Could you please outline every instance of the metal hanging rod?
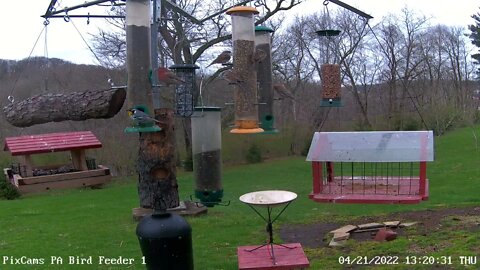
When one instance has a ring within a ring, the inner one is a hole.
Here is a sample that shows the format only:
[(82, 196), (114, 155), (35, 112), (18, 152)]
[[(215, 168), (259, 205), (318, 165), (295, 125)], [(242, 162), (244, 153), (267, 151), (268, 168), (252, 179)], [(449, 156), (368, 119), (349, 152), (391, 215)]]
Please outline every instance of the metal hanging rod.
[(372, 19), (374, 17), (370, 15), (351, 6), (341, 1), (337, 0), (326, 0), (327, 4), (328, 2), (332, 2), (344, 8), (353, 12), (362, 17), (368, 19)]

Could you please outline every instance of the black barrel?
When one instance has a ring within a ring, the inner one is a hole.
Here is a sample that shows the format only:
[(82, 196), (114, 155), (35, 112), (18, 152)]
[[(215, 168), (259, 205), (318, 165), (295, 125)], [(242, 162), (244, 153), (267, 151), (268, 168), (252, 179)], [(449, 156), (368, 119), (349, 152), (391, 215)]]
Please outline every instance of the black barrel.
[(144, 217), (137, 226), (136, 233), (139, 240), (142, 252), (145, 258), (146, 265), (146, 269), (151, 270), (194, 270), (191, 230), (191, 228), (184, 218), (178, 215), (169, 213), (162, 213)]

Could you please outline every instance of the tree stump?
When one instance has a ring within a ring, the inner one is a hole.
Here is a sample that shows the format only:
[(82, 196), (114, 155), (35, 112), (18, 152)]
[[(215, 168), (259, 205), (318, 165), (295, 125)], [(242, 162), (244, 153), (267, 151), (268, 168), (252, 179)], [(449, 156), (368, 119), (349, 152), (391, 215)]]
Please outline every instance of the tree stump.
[(179, 203), (178, 188), (176, 176), (175, 141), (174, 122), (174, 113), (173, 109), (164, 108), (155, 110), (155, 118), (160, 121), (159, 125), (163, 131), (148, 133), (140, 133), (140, 141), (137, 165), (137, 170), (139, 174), (138, 190), (140, 201), (140, 207), (159, 210), (177, 207)]
[(25, 127), (50, 122), (58, 122), (67, 120), (78, 121), (82, 121), (93, 118), (110, 118), (117, 114), (122, 107), (126, 97), (126, 88), (116, 88), (107, 90), (93, 90), (82, 92), (76, 92), (65, 94), (40, 94), (18, 102), (11, 103), (3, 108), (7, 121), (14, 126), (19, 127)]

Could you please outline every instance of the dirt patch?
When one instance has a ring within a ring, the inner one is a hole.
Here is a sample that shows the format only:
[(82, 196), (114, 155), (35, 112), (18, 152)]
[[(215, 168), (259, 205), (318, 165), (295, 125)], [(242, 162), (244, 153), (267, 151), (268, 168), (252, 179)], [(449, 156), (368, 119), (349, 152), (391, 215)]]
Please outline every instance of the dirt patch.
[[(455, 228), (475, 232), (480, 231), (480, 207), (455, 208), (449, 208), (395, 213), (384, 216), (378, 216), (364, 217), (352, 220), (347, 223), (320, 223), (308, 224), (282, 225), (279, 231), (280, 237), (284, 242), (291, 243), (300, 243), (305, 247), (312, 248), (327, 247), (332, 236), (329, 232), (349, 224), (355, 225), (374, 222), (382, 222), (396, 220), (403, 222), (419, 222), (412, 226), (417, 231), (414, 233), (426, 236), (430, 233), (443, 230), (447, 225), (449, 230)], [(350, 238), (359, 241), (371, 241), (374, 237), (374, 233), (370, 232), (352, 233)], [(406, 234), (406, 228), (395, 228), (399, 238)]]

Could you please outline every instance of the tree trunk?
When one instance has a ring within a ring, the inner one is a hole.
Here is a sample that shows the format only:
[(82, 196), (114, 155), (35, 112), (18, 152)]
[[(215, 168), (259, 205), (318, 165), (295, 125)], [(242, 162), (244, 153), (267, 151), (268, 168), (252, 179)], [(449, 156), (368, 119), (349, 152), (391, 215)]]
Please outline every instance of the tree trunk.
[(139, 174), (138, 190), (140, 201), (140, 207), (151, 209), (162, 210), (177, 207), (179, 203), (178, 188), (176, 176), (175, 140), (174, 123), (174, 114), (173, 109), (164, 108), (155, 110), (155, 118), (160, 121), (159, 125), (163, 130), (159, 132), (147, 133), (140, 133), (140, 141), (138, 158), (137, 163), (137, 170)]
[(76, 92), (65, 94), (44, 94), (31, 97), (22, 101), (9, 104), (3, 108), (7, 121), (11, 124), (18, 127), (25, 127), (50, 122), (58, 122), (67, 120), (80, 121), (93, 118), (110, 118), (117, 114), (122, 107), (126, 97), (126, 92), (125, 88), (116, 88), (107, 90), (94, 90), (83, 92)]

